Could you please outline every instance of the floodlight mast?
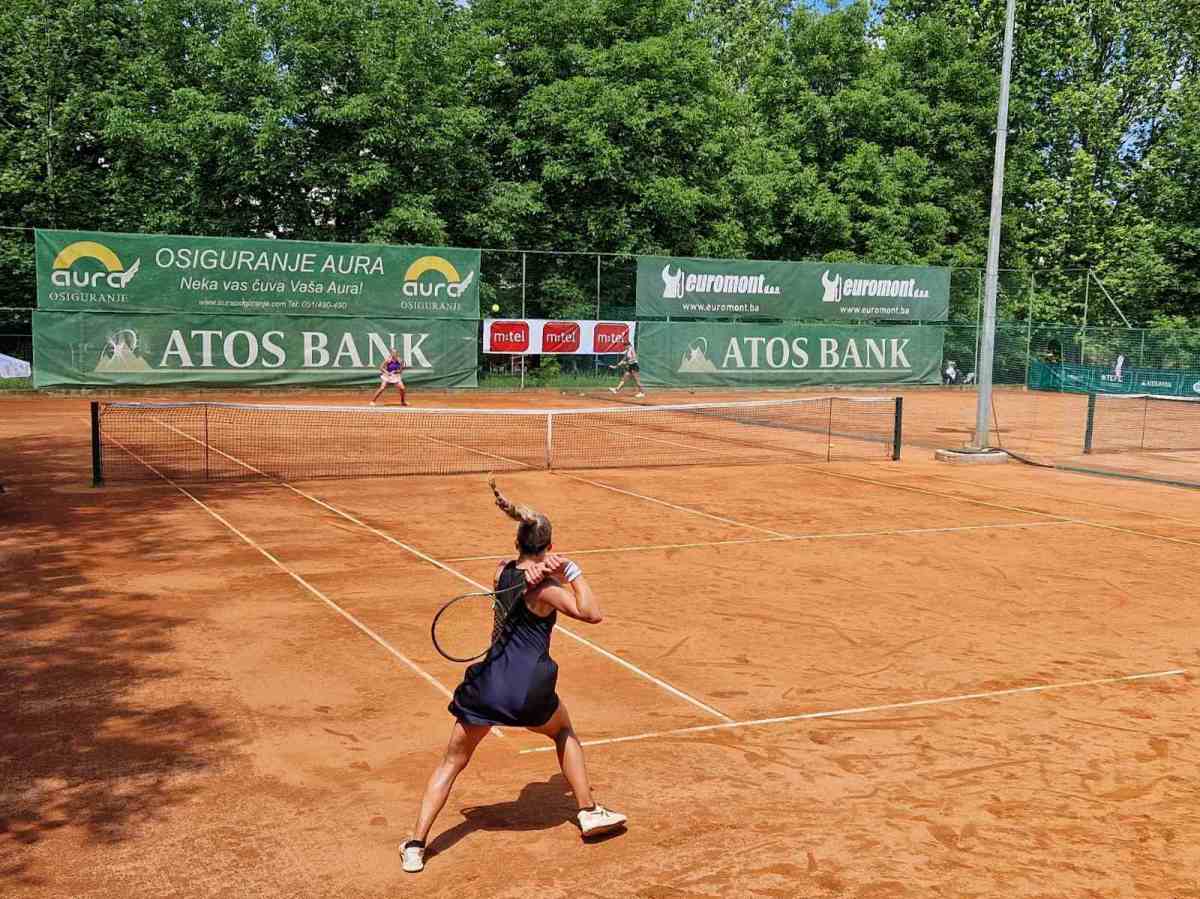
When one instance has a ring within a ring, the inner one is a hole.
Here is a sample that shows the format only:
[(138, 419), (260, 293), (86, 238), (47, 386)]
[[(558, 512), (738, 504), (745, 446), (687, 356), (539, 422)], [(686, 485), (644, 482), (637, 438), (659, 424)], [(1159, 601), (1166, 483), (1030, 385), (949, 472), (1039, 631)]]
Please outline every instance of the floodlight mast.
[(1003, 194), (1007, 137), (1009, 94), (1013, 42), (1015, 25), (1015, 0), (1007, 0), (1006, 18), (997, 125), (987, 260), (986, 265), (983, 331), (977, 368), (978, 391), (976, 429), (971, 449), (983, 450), (989, 447), (989, 424), (991, 412), (998, 273), (1003, 203)]

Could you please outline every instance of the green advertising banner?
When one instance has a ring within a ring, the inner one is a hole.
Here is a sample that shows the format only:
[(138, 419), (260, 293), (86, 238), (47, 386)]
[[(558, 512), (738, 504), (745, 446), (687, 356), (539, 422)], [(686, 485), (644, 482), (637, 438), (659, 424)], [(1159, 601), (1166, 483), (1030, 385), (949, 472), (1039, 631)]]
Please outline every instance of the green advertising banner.
[(832, 263), (723, 260), (640, 255), (638, 259), (636, 305), (638, 317), (688, 319), (751, 317), (782, 320), (895, 321), (945, 321), (949, 310), (950, 274), (949, 268)]
[(378, 380), (378, 366), (394, 346), (408, 367), (404, 373), (405, 383), (474, 388), (478, 353), (478, 324), (469, 321), (376, 319), (317, 317), (127, 313), (69, 313), (39, 310), (34, 313), (34, 387), (70, 386), (149, 386), (190, 384), (227, 385), (370, 384)]
[(746, 323), (640, 322), (638, 329), (638, 353), (644, 379), (653, 386), (852, 385), (918, 383), (939, 383), (944, 331), (942, 325), (898, 326), (779, 325)]
[(1200, 371), (1138, 368), (1123, 368), (1119, 377), (1111, 367), (1062, 363), (1050, 364), (1033, 359), (1030, 365), (1029, 386), (1035, 389), (1087, 393), (1132, 394), (1147, 394), (1180, 397), (1200, 397)]
[(453, 318), (479, 320), (479, 250), (405, 246), (359, 245), (280, 240), (170, 236), (38, 230), (36, 236), (38, 306), (42, 309), (81, 311), (225, 312), (372, 315), (394, 318)]

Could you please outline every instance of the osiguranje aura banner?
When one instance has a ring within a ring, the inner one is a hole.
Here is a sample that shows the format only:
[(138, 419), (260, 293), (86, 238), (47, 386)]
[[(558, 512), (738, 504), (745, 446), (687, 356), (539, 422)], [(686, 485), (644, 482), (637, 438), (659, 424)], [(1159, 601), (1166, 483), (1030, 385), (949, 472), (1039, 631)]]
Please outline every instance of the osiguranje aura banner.
[(640, 255), (637, 268), (636, 307), (638, 318), (705, 319), (757, 318), (783, 320), (892, 321), (946, 321), (949, 307), (950, 269), (937, 267), (836, 263), (726, 260)]
[(639, 322), (637, 345), (643, 378), (653, 386), (705, 386), (856, 385), (938, 383), (944, 335), (944, 325), (782, 325), (747, 323), (657, 322)]
[(77, 311), (168, 311), (202, 313), (283, 313), (305, 315), (365, 315), (392, 318), (479, 318), (480, 254), (479, 250), (415, 246), (360, 245), (265, 239), (199, 237), (42, 230), (36, 232), (38, 308)]
[(73, 386), (151, 386), (193, 384), (234, 386), (365, 384), (376, 380), (380, 364), (394, 346), (406, 364), (405, 379), (408, 383), (460, 387), (477, 387), (478, 325), (472, 321), (328, 317), (122, 313), (73, 313), (39, 310), (34, 313), (34, 387)]

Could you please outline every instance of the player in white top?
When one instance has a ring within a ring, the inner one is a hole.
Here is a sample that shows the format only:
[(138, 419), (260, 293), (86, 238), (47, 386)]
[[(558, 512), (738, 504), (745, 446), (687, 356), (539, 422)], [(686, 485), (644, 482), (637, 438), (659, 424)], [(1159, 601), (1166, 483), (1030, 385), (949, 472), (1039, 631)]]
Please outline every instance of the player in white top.
[(620, 361), (614, 365), (608, 367), (615, 369), (620, 369), (622, 373), (618, 386), (609, 388), (611, 393), (617, 394), (624, 385), (627, 379), (631, 377), (636, 384), (638, 391), (635, 395), (636, 398), (642, 398), (646, 396), (639, 375), (640, 370), (636, 350), (631, 342), (627, 347)]

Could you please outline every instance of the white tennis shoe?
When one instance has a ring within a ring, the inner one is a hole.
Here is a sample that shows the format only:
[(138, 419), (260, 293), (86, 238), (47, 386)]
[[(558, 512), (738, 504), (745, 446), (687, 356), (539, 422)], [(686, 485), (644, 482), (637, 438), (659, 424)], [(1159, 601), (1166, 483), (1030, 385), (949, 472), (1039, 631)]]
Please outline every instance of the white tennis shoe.
[(410, 873), (416, 873), (422, 871), (424, 866), (424, 860), (425, 846), (411, 840), (400, 845), (400, 852), (403, 862), (403, 871)]
[(617, 388), (611, 387), (607, 389), (612, 393), (616, 395), (618, 391)]
[(625, 815), (609, 810), (597, 804), (591, 809), (580, 809), (577, 816), (582, 836), (587, 837), (596, 836), (612, 832), (621, 828), (626, 824), (627, 819)]
[(647, 395), (643, 392), (637, 392), (639, 393), (635, 394), (635, 398), (643, 398)]

